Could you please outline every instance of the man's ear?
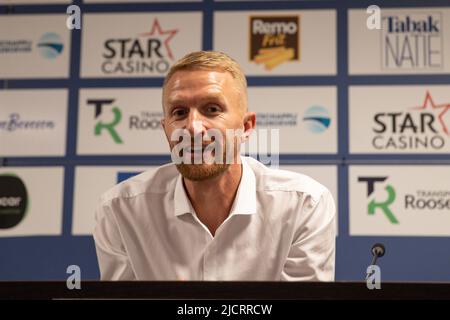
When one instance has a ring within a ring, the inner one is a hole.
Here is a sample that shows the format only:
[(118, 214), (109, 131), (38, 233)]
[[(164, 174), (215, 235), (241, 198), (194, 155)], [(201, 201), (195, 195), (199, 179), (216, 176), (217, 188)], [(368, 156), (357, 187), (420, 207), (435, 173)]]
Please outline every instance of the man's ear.
[(256, 126), (256, 113), (254, 112), (246, 112), (244, 116), (244, 124), (243, 122), (244, 131), (241, 137), (241, 142), (246, 142), (249, 138), (249, 137), (255, 128)]
[(165, 118), (162, 118), (160, 121), (160, 123), (162, 127), (167, 140), (169, 144), (170, 147), (170, 138), (167, 134), (165, 120)]

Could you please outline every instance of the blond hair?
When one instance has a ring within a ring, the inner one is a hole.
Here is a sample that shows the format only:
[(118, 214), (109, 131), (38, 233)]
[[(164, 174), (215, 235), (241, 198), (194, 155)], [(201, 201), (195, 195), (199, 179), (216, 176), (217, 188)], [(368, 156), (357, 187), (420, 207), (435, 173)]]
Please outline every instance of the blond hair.
[(165, 78), (163, 85), (163, 92), (168, 82), (177, 71), (208, 70), (217, 70), (230, 73), (233, 78), (238, 84), (237, 89), (242, 96), (241, 100), (241, 104), (246, 112), (247, 108), (247, 83), (245, 75), (240, 66), (236, 61), (226, 54), (218, 51), (196, 51), (198, 52), (193, 52), (186, 55), (175, 63), (170, 69)]

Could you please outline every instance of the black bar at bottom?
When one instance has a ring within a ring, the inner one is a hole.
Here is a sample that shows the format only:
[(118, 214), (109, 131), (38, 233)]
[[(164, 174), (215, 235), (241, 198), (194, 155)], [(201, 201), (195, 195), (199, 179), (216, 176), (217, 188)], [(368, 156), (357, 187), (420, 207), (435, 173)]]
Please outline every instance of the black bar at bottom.
[(256, 300), (260, 299), (271, 300), (339, 300), (416, 299), (450, 299), (450, 283), (414, 283), (410, 282), (404, 283), (391, 282), (381, 283), (381, 289), (368, 290), (365, 282), (188, 282), (153, 282), (123, 281), (115, 282), (81, 281), (81, 289), (68, 289), (66, 282), (60, 281), (41, 282), (37, 281), (23, 282), (0, 282), (0, 299), (137, 299), (184, 299)]

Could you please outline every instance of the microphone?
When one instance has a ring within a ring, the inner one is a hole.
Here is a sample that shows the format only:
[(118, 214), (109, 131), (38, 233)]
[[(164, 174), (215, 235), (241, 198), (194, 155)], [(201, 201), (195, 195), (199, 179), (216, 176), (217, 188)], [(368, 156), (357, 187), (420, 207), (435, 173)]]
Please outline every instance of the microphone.
[[(371, 264), (372, 265), (376, 265), (376, 262), (378, 258), (384, 256), (386, 250), (384, 245), (380, 243), (376, 243), (372, 246), (371, 251), (373, 258)], [(371, 274), (367, 273), (366, 277), (366, 281), (367, 279), (370, 275)]]

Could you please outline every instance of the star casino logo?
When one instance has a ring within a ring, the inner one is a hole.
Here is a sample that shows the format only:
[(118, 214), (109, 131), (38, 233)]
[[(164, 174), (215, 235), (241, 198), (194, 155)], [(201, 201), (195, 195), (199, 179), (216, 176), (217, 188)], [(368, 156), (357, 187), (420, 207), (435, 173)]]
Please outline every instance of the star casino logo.
[(177, 33), (179, 29), (163, 29), (157, 18), (155, 18), (150, 28), (149, 32), (140, 33), (136, 37), (122, 38), (112, 38), (105, 40), (104, 47), (103, 58), (105, 59), (101, 66), (102, 71), (106, 74), (137, 74), (146, 75), (151, 74), (164, 75), (168, 70), (172, 62), (175, 61), (175, 57), (170, 46), (170, 43)]
[(450, 108), (450, 102), (440, 103), (435, 102), (430, 92), (426, 91), (424, 100), (422, 104), (418, 106), (409, 107), (406, 112), (379, 112), (374, 115), (374, 125), (372, 129), (375, 134), (372, 140), (372, 144), (375, 149), (382, 150), (419, 150), (423, 151), (434, 150), (439, 150), (445, 147), (450, 138), (450, 132), (448, 120), (446, 120), (447, 113)]

